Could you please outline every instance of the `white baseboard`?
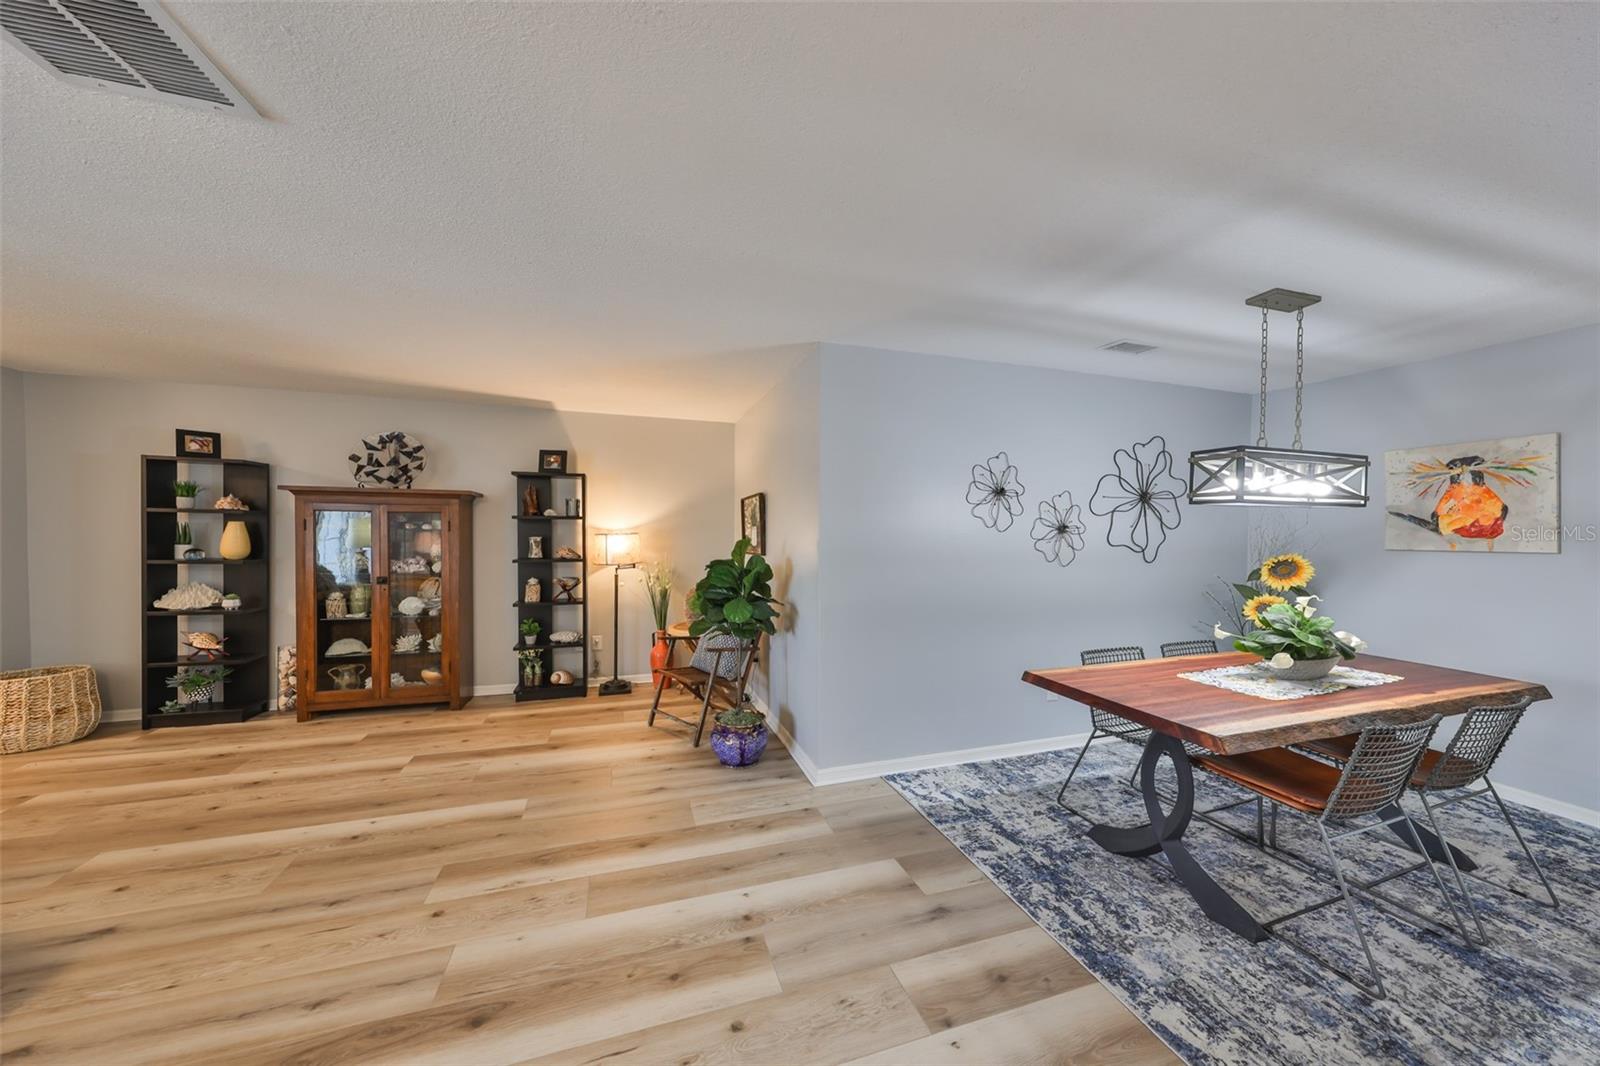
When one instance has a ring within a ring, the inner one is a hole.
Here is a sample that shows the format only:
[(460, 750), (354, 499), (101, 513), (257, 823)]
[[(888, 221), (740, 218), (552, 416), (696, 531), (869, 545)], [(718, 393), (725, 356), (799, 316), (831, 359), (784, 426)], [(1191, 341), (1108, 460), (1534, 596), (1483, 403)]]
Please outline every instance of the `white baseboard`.
[(818, 767), (808, 754), (796, 744), (788, 731), (760, 698), (752, 695), (751, 703), (767, 717), (769, 724), (812, 785), (822, 786), (880, 777), (888, 774), (982, 761), (1081, 746), (1088, 737), (1088, 732), (963, 750), (937, 753), (826, 768)]
[[(947, 766), (1081, 746), (1089, 735), (1084, 733), (1006, 744), (825, 768), (818, 766), (797, 743), (761, 699), (752, 696), (752, 702), (764, 715), (810, 783), (815, 786), (830, 785), (902, 772)], [(1505, 799), (1548, 813), (1600, 828), (1600, 811), (1592, 809), (1505, 784), (1496, 783), (1496, 788)]]
[(1533, 792), (1496, 782), (1495, 789), (1505, 799), (1595, 827), (1600, 828), (1600, 811), (1544, 796)]

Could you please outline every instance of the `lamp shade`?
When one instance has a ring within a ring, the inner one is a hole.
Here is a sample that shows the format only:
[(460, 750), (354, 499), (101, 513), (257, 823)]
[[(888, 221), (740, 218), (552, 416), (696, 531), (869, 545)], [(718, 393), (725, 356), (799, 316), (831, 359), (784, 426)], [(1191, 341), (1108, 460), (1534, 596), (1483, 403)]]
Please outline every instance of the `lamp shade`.
[(639, 540), (637, 532), (608, 532), (598, 534), (604, 566), (631, 566), (637, 564), (638, 544)]

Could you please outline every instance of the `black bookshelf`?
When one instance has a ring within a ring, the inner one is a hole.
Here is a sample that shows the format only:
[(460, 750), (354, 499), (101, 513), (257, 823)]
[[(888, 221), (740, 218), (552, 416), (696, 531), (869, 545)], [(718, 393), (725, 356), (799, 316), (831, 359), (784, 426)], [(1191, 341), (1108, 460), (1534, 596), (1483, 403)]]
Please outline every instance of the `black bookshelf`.
[[(141, 676), (141, 726), (145, 728), (242, 722), (267, 710), (275, 667), (270, 628), (270, 539), (271, 473), (269, 464), (249, 460), (145, 455), (141, 457)], [(177, 694), (165, 684), (183, 665), (210, 666), (180, 642), (184, 631), (213, 631), (227, 637), (225, 657), (216, 661), (234, 671), (218, 689), (212, 702), (169, 713), (159, 709)], [(152, 606), (169, 588), (196, 580), (241, 597), (240, 610), (163, 611)], [(251, 541), (251, 556), (242, 560), (224, 560), (216, 555), (225, 522), (232, 520), (245, 521)], [(209, 554), (201, 559), (186, 562), (172, 557), (176, 528), (180, 521), (189, 523), (196, 545)], [(178, 509), (171, 484), (179, 478), (199, 482), (205, 489), (195, 508)], [(220, 496), (232, 494), (250, 507), (247, 511), (217, 510), (213, 505)], [(186, 619), (204, 617), (203, 625), (183, 625)]]
[[(527, 618), (537, 619), (542, 628), (535, 647), (544, 649), (543, 686), (526, 689), (521, 683), (521, 662), (517, 662), (515, 698), (518, 702), (584, 696), (588, 688), (589, 638), (588, 580), (585, 564), (587, 545), (587, 483), (585, 474), (573, 473), (514, 471), (518, 514), (514, 516), (516, 585), (514, 602), (518, 623)], [(582, 580), (574, 602), (555, 602), (557, 577), (577, 577)], [(529, 487), (537, 493), (539, 510), (556, 509), (557, 515), (522, 514), (523, 500)], [(523, 601), (524, 585), (529, 577), (538, 577), (541, 584), (541, 600), (531, 603)], [(549, 643), (551, 632), (572, 629), (581, 635), (577, 642), (560, 646)], [(533, 559), (527, 556), (528, 536), (543, 536), (543, 557)], [(567, 670), (575, 676), (571, 685), (549, 685), (550, 674), (557, 669)], [(552, 558), (558, 547), (575, 548), (580, 558), (569, 560)], [(567, 499), (576, 500), (576, 514), (566, 514), (564, 504)], [(519, 626), (514, 632), (516, 651), (524, 648)]]

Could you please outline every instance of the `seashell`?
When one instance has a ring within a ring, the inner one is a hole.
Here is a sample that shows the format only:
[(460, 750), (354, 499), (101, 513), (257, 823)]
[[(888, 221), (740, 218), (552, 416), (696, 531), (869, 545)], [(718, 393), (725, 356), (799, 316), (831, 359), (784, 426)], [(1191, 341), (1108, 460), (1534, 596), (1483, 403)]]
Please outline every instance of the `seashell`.
[(430, 577), (423, 580), (418, 586), (417, 595), (424, 600), (440, 600), (442, 591), (442, 581), (437, 577)]
[(396, 638), (393, 643), (393, 651), (401, 653), (411, 653), (420, 650), (422, 642), (421, 634), (411, 633)]
[(581, 638), (581, 634), (577, 631), (567, 630), (553, 631), (549, 636), (549, 639), (552, 644), (574, 644), (580, 642)]
[(324, 653), (325, 657), (333, 657), (349, 655), (362, 655), (369, 652), (370, 648), (359, 639), (347, 637), (333, 641)]
[(566, 685), (571, 685), (574, 681), (574, 677), (569, 671), (563, 670), (555, 670), (549, 676), (550, 684), (555, 686)]
[(438, 652), (442, 650), (442, 643), (443, 639), (442, 632), (436, 634), (426, 643), (429, 651)]
[(227, 494), (218, 499), (214, 504), (214, 508), (220, 510), (247, 511), (251, 508), (234, 494)]
[(193, 631), (184, 635), (184, 643), (195, 651), (198, 657), (208, 660), (213, 660), (220, 657), (224, 652), (224, 644), (227, 638), (207, 631)]
[(426, 608), (424, 601), (416, 596), (406, 596), (399, 604), (397, 610), (403, 615), (414, 617), (422, 614)]
[(424, 667), (419, 671), (419, 675), (424, 683), (431, 684), (440, 684), (443, 680), (443, 674), (441, 670), (431, 667)]
[(200, 582), (191, 582), (171, 589), (153, 603), (154, 608), (175, 611), (208, 609), (221, 603), (223, 596), (219, 590)]
[(581, 554), (576, 548), (568, 546), (564, 546), (557, 549), (554, 557), (559, 560), (577, 560), (581, 558)]

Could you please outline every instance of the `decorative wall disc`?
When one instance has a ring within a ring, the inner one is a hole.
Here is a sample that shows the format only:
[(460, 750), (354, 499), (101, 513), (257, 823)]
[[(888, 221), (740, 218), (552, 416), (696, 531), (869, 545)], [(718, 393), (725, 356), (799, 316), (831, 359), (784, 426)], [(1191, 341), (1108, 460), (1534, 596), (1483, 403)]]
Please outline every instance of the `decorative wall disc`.
[(348, 456), (357, 487), (410, 488), (416, 475), (425, 469), (426, 463), (425, 449), (421, 441), (402, 431), (392, 431), (361, 440), (360, 449)]

